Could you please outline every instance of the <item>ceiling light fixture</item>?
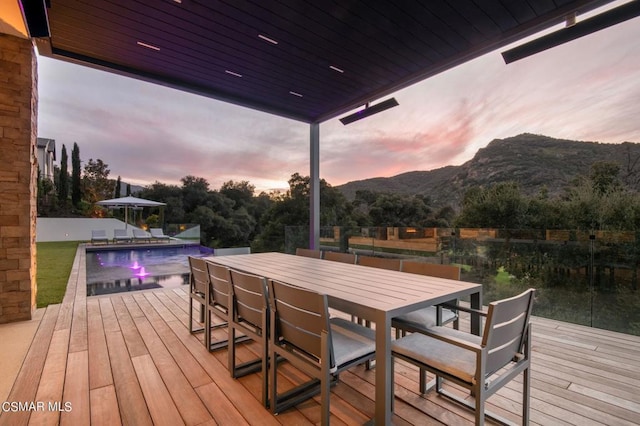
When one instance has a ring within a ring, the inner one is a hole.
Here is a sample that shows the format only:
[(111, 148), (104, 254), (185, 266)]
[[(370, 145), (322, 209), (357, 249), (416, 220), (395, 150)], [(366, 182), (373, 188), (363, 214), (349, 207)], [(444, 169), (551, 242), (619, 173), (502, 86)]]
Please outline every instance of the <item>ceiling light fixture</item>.
[(335, 71), (340, 73), (344, 73), (344, 70), (339, 68), (332, 65), (330, 65), (329, 68)]
[(137, 45), (150, 49), (158, 51), (162, 50), (159, 47), (146, 43), (139, 41), (137, 41)]
[(574, 24), (570, 18), (567, 21), (568, 26), (562, 29), (503, 52), (501, 53), (506, 64), (519, 60), (551, 48), (620, 23), (633, 18), (640, 16), (640, 1), (632, 1)]
[(271, 38), (261, 34), (258, 34), (258, 37), (272, 44), (277, 45), (278, 43), (279, 42)]
[(390, 98), (375, 105), (371, 106), (367, 103), (364, 109), (362, 109), (352, 114), (339, 119), (344, 126), (351, 123), (378, 113), (399, 105), (395, 98)]
[(242, 76), (243, 78), (242, 74), (240, 74), (236, 72), (229, 70), (225, 70), (225, 73), (229, 74), (233, 76), (241, 78)]
[(303, 98), (302, 97), (304, 96), (301, 94), (293, 91), (289, 91), (289, 94), (299, 97)]

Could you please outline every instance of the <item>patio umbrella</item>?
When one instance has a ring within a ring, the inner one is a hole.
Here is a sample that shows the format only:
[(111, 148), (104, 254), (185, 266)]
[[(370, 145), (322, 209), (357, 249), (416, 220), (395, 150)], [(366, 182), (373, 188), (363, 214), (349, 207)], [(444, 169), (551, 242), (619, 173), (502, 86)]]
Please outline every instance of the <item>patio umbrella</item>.
[(166, 203), (159, 202), (135, 197), (131, 196), (124, 197), (106, 200), (99, 201), (95, 204), (110, 207), (125, 207), (125, 227), (129, 226), (128, 225), (128, 208), (154, 207), (165, 206)]

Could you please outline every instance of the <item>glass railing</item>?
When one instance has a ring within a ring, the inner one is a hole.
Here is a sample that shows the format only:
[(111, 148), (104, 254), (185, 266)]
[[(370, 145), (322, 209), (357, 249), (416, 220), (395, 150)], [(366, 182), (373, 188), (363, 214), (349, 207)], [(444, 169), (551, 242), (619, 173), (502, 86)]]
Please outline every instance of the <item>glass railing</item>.
[[(533, 315), (640, 336), (640, 293), (638, 287), (640, 264), (640, 235), (633, 232), (596, 231), (592, 233), (572, 230), (521, 230), (384, 227), (351, 228), (345, 227), (322, 227), (320, 235), (320, 248), (324, 250), (350, 251), (359, 254), (400, 258), (436, 263), (460, 265), (462, 280), (483, 284), (483, 299), (485, 303), (511, 296), (531, 287), (538, 289)], [(308, 247), (308, 227), (287, 227), (285, 234), (285, 252), (294, 253), (296, 247)]]
[(180, 224), (166, 224), (164, 227), (164, 233), (172, 237), (178, 238), (182, 240), (195, 241), (200, 242), (201, 238), (201, 228), (199, 224), (178, 223)]

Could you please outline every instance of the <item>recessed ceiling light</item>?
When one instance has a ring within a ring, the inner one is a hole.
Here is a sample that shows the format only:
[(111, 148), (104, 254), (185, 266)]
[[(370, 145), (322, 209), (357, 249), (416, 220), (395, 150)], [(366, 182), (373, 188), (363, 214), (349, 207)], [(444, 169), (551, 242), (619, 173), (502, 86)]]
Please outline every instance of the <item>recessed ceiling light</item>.
[(137, 41), (137, 45), (150, 49), (158, 51), (160, 51), (160, 48), (156, 46), (146, 43), (139, 41)]
[(258, 34), (258, 37), (266, 41), (275, 45), (279, 44), (277, 43), (279, 42), (271, 38), (261, 34)]
[(303, 97), (303, 95), (299, 93), (292, 91), (288, 92), (292, 95), (299, 97)]
[(339, 68), (332, 65), (330, 65), (329, 68), (335, 71), (340, 73), (344, 73), (344, 70)]
[(176, 3), (177, 3), (181, 4), (182, 2), (182, 0), (172, 0)]
[(232, 75), (236, 77), (242, 77), (242, 74), (240, 74), (236, 72), (229, 70), (225, 70), (225, 73)]

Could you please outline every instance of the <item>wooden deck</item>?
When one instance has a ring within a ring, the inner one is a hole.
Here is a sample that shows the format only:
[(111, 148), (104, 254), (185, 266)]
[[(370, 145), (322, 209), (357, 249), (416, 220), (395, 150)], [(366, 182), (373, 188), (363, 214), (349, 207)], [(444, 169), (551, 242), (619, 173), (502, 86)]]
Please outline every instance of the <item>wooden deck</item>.
[[(210, 354), (201, 343), (201, 335), (190, 335), (187, 329), (188, 307), (187, 287), (87, 298), (84, 271), (84, 255), (79, 251), (66, 294), (63, 304), (48, 307), (11, 392), (0, 415), (0, 425), (53, 424), (85, 425), (206, 424), (237, 425), (315, 424), (319, 422), (319, 398), (302, 404), (277, 416), (273, 416), (259, 403), (261, 379), (257, 373), (233, 380), (226, 369), (226, 349)], [(534, 317), (534, 332), (531, 401), (531, 423), (543, 425), (632, 425), (640, 423), (640, 337), (616, 333)], [(394, 424), (472, 424), (473, 414), (432, 392), (425, 396), (417, 394), (417, 371), (397, 361)], [(340, 375), (341, 382), (332, 389), (331, 404), (332, 424), (362, 424), (374, 415), (374, 372), (358, 367)], [(490, 399), (490, 408), (515, 422), (519, 421), (521, 387), (516, 380)], [(304, 375), (285, 363), (279, 385), (285, 389), (304, 380)], [(247, 360), (256, 357), (257, 349), (249, 343), (240, 348), (237, 355)], [(11, 402), (32, 402), (31, 411), (9, 411)]]

